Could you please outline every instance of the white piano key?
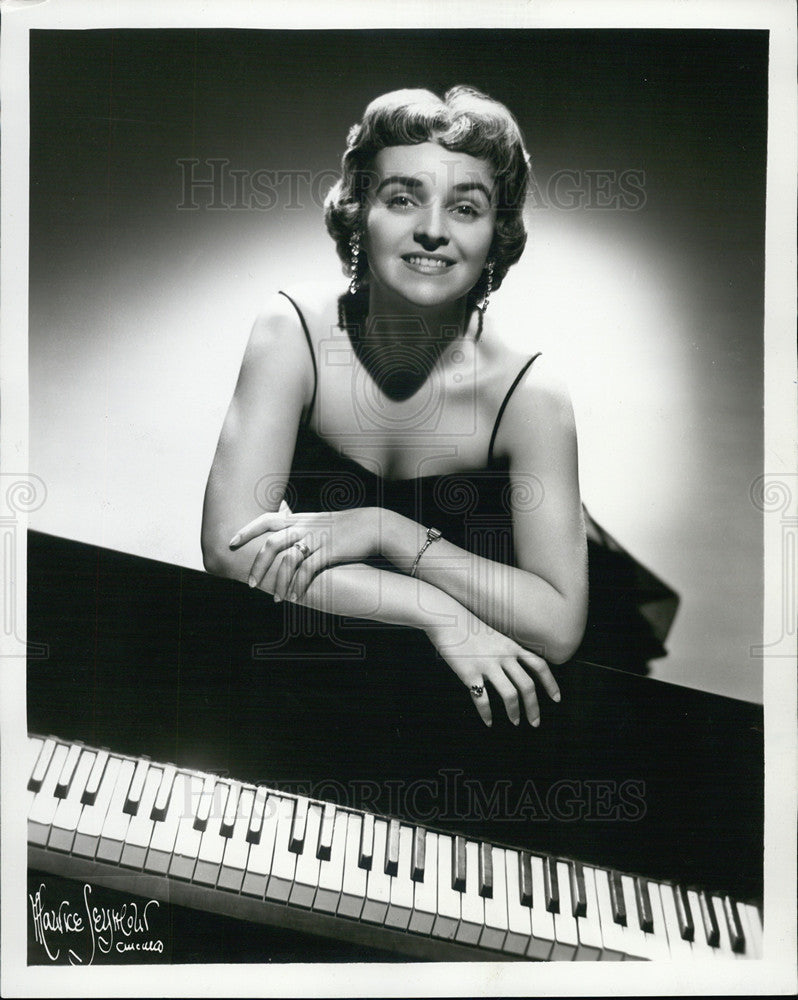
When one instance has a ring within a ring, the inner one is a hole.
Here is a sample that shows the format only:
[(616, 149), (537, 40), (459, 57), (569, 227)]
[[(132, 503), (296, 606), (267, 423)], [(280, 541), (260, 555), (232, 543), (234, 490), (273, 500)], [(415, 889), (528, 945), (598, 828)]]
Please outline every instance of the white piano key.
[[(251, 821), (249, 826), (248, 837), (257, 836), (257, 840), (251, 843), (247, 864), (242, 886), (242, 893), (264, 899), (272, 866), (274, 848), (282, 800), (279, 796), (264, 793), (261, 786), (257, 792)], [(260, 816), (255, 814), (260, 810)]]
[(309, 802), (307, 798), (300, 796), (295, 800), (293, 818), (291, 832), (289, 840), (289, 850), (298, 855), (303, 853), (305, 838), (306, 836)]
[(762, 923), (758, 908), (754, 904), (737, 903), (746, 939), (746, 948), (745, 953), (748, 958), (759, 959), (763, 958), (762, 941)]
[(504, 949), (505, 943), (508, 933), (508, 913), (505, 851), (499, 847), (488, 845), (492, 855), (492, 895), (484, 899), (484, 916), (485, 922), (479, 942), (481, 947), (498, 951)]
[(28, 785), (28, 789), (37, 793), (40, 789), (56, 748), (56, 740), (50, 737), (45, 740), (31, 774)]
[(718, 947), (719, 957), (732, 960), (739, 960), (744, 959), (743, 955), (733, 951), (727, 923), (723, 908), (723, 896), (712, 894), (712, 900), (719, 930), (719, 934), (720, 938)]
[(361, 867), (367, 870), (371, 868), (374, 857), (374, 829), (375, 817), (369, 813), (362, 813), (361, 837), (359, 863)]
[(577, 955), (577, 959), (601, 960), (603, 956), (603, 945), (594, 873), (586, 874), (583, 866), (586, 906), (585, 916), (576, 918), (580, 945)]
[(93, 805), (96, 799), (109, 759), (109, 752), (106, 750), (98, 750), (96, 759), (82, 796), (83, 805)]
[(672, 886), (667, 884), (649, 882), (649, 887), (653, 901), (655, 888), (656, 894), (660, 901), (667, 938), (667, 944), (670, 960), (675, 961), (693, 960), (693, 950), (692, 943), (682, 938), (680, 928)]
[(68, 792), (77, 764), (82, 752), (83, 746), (79, 743), (72, 743), (69, 748), (66, 759), (63, 764), (61, 770), (55, 789), (55, 795), (59, 798), (65, 798)]
[(360, 864), (363, 820), (361, 814), (351, 813), (348, 818), (341, 897), (337, 909), (338, 915), (359, 919), (365, 902), (367, 879), (367, 872)]
[(270, 876), (265, 895), (270, 899), (283, 902), (288, 900), (293, 883), (296, 866), (297, 855), (289, 849), (295, 806), (295, 800), (288, 798), (281, 798), (279, 805), (278, 818)]
[(434, 936), (446, 939), (454, 939), (460, 922), (461, 906), (461, 896), (460, 892), (452, 888), (452, 836), (445, 834), (439, 834), (437, 838), (438, 842), (438, 909), (432, 931)]
[(150, 765), (149, 758), (143, 757), (136, 761), (134, 774), (130, 786), (126, 800), (124, 804), (124, 812), (130, 815), (137, 814), (146, 778)]
[(60, 800), (54, 816), (48, 843), (50, 849), (66, 852), (71, 850), (82, 809), (81, 797), (92, 768), (96, 755), (90, 751), (85, 751), (80, 756), (72, 776), (67, 796)]
[[(155, 823), (143, 869), (154, 873), (164, 874), (169, 870), (181, 817), (191, 821), (191, 802), (190, 783), (193, 776), (185, 772), (178, 772), (174, 775), (166, 808), (166, 813), (162, 821)], [(167, 778), (166, 772), (160, 784), (162, 789)], [(195, 775), (193, 781), (200, 782)], [(160, 798), (160, 788), (159, 796), (156, 800), (156, 805)]]
[(390, 899), (390, 882), (391, 876), (387, 875), (384, 868), (384, 862), (388, 829), (388, 824), (385, 820), (375, 818), (373, 824), (374, 831), (372, 864), (367, 874), (366, 895), (361, 919), (368, 922), (382, 924), (386, 916)]
[(247, 833), (247, 838), (250, 843), (256, 843), (259, 841), (262, 824), (264, 816), (264, 810), (268, 795), (268, 791), (266, 787), (262, 785), (257, 785), (255, 793), (255, 798)]
[(163, 767), (163, 772), (157, 795), (152, 810), (152, 819), (159, 823), (165, 818), (176, 774), (176, 767), (172, 764), (168, 764)]
[(413, 848), (413, 827), (401, 823), (398, 833), (398, 865), (396, 874), (390, 877), (390, 901), (385, 920), (385, 925), (404, 929), (408, 927), (413, 908), (415, 884), (411, 876), (411, 867)]
[(695, 928), (693, 944), (693, 958), (704, 960), (716, 958), (717, 951), (715, 947), (709, 945), (705, 931), (697, 891), (687, 889), (687, 896)]
[(50, 760), (50, 765), (47, 769), (40, 786), (35, 796), (28, 815), (28, 841), (33, 844), (43, 846), (47, 844), (53, 819), (57, 806), (60, 801), (55, 795), (55, 788), (68, 752), (66, 745), (60, 744), (55, 747)]
[(484, 900), (479, 894), (479, 879), (478, 844), (473, 841), (466, 841), (466, 885), (464, 890), (461, 894), (461, 917), (457, 932), (455, 936), (458, 941), (468, 944), (474, 944), (478, 943), (484, 924)]
[(210, 774), (203, 774), (203, 785), (194, 807), (194, 827), (199, 831), (204, 831), (209, 821), (212, 809), (218, 817), (220, 809), (214, 807), (214, 793), (217, 787), (217, 782), (215, 776)]
[(525, 954), (531, 942), (531, 908), (521, 903), (521, 890), (519, 874), (520, 870), (520, 859), (519, 852), (508, 849), (505, 852), (505, 873), (508, 913), (508, 932), (504, 946), (504, 950), (511, 953), (521, 955)]
[(570, 880), (567, 863), (560, 861), (555, 861), (560, 903), (558, 912), (554, 912), (553, 917), (556, 942), (549, 960), (556, 961), (570, 961), (577, 957), (579, 946), (579, 939), (576, 921), (573, 915), (573, 909)]
[(338, 907), (343, 887), (348, 818), (345, 812), (332, 806), (331, 812), (325, 807), (323, 818), (321, 835), (325, 836), (325, 821), (331, 821), (332, 830), (329, 840), (329, 856), (325, 859), (320, 859), (318, 888), (313, 905), (314, 909), (326, 912), (335, 913)]
[(36, 793), (30, 787), (34, 770), (44, 744), (44, 740), (34, 737), (29, 736), (26, 745), (24, 770), (23, 772), (27, 777), (25, 796), (26, 796), (25, 806), (26, 810), (26, 816), (29, 815), (31, 805)]
[(601, 960), (623, 960), (626, 954), (625, 928), (614, 921), (609, 888), (608, 874), (606, 870), (585, 868), (585, 873), (590, 872), (595, 881), (596, 894), (604, 948)]
[(239, 805), (242, 788), (239, 783), (234, 782), (230, 784), (222, 814), (220, 828), (220, 832), (223, 837), (230, 837), (235, 826)]
[(655, 883), (648, 881), (648, 887), (653, 919), (653, 932), (644, 932), (649, 940), (652, 948), (652, 961), (669, 961), (670, 953), (661, 896)]
[(326, 802), (323, 807), (322, 819), (318, 842), (316, 849), (316, 854), (320, 861), (325, 861), (330, 859), (332, 847), (332, 841), (334, 833), (334, 824), (336, 813), (336, 809), (334, 804), (330, 802)]
[(531, 855), (531, 865), (533, 888), (533, 902), (530, 910), (532, 933), (532, 938), (526, 954), (530, 957), (548, 961), (556, 942), (554, 927), (553, 914), (547, 911), (545, 901), (545, 884), (542, 857)]
[(219, 780), (214, 791), (214, 798), (219, 804), (219, 808), (211, 813), (201, 839), (192, 881), (198, 883), (215, 886), (219, 875), (226, 839), (220, 832), (222, 818), (231, 790), (229, 782)]
[[(102, 829), (110, 803), (122, 770), (122, 759), (111, 755), (108, 760), (92, 804), (84, 804), (77, 827), (75, 839), (72, 848), (72, 853), (91, 858), (95, 857)], [(90, 778), (90, 784), (96, 774), (96, 762)], [(120, 779), (125, 782), (125, 776)]]
[(437, 835), (429, 831), (422, 831), (425, 838), (424, 855), (425, 859), (423, 879), (414, 882), (413, 912), (409, 922), (409, 929), (417, 933), (427, 935), (432, 933), (437, 911), (438, 867), (438, 850)]
[[(188, 881), (192, 880), (203, 832), (196, 827), (197, 811), (205, 802), (209, 801), (213, 790), (206, 796), (207, 786), (206, 776), (195, 773), (185, 775), (183, 790), (186, 799), (179, 811), (179, 820), (172, 854), (169, 864), (169, 876)], [(214, 786), (216, 780), (211, 776)]]
[(319, 804), (309, 803), (304, 811), (304, 836), (302, 840), (302, 851), (297, 855), (294, 879), (289, 898), (289, 903), (305, 908), (311, 908), (318, 888), (320, 861), (316, 854), (316, 849), (321, 828), (322, 808)]
[(232, 831), (226, 842), (217, 887), (235, 892), (241, 892), (251, 844), (247, 839), (247, 832), (254, 803), (255, 792), (252, 788), (241, 787), (236, 806), (236, 813)]
[(143, 868), (154, 827), (154, 822), (151, 818), (151, 814), (163, 775), (161, 768), (156, 766), (151, 766), (147, 773), (137, 813), (131, 818), (120, 862), (124, 866), (139, 869)]
[(655, 951), (650, 935), (645, 934), (640, 925), (635, 895), (634, 879), (627, 875), (621, 875), (621, 885), (627, 917), (626, 937), (627, 945), (627, 958), (634, 958), (651, 961), (654, 957)]
[(101, 832), (96, 855), (98, 859), (119, 863), (131, 816), (124, 812), (124, 807), (130, 788), (130, 784), (135, 772), (135, 765), (132, 760), (124, 759), (121, 764), (119, 776), (112, 796)]

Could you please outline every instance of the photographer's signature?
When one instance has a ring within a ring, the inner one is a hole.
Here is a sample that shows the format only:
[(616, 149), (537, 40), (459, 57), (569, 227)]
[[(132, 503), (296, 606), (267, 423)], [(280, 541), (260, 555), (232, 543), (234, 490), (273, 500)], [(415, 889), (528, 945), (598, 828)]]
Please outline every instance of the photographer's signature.
[(117, 906), (102, 906), (92, 902), (92, 886), (84, 883), (81, 904), (76, 906), (68, 899), (54, 900), (46, 899), (47, 885), (43, 881), (29, 898), (36, 942), (41, 945), (51, 962), (57, 961), (65, 947), (71, 965), (91, 965), (97, 956), (107, 956), (113, 952), (119, 955), (132, 953), (159, 954), (163, 953), (163, 941), (152, 934), (150, 923), (153, 915), (152, 907), (159, 908), (158, 900), (127, 901)]

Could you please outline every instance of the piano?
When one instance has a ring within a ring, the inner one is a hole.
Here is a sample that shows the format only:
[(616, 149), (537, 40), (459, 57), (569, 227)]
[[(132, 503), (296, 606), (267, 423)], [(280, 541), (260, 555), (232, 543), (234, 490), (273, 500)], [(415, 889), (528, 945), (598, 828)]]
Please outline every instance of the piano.
[(543, 704), (540, 730), (513, 726), (495, 709), (493, 728), (487, 731), (445, 663), (432, 664), (422, 634), (333, 619), (322, 638), (302, 621), (302, 609), (276, 605), (239, 584), (182, 568), (33, 532), (29, 533), (27, 814), (31, 885), (50, 875), (170, 904), (175, 940), (172, 960), (182, 961), (180, 935), (225, 943), (203, 961), (356, 960), (745, 960), (762, 955), (763, 735), (761, 707), (578, 661), (555, 668), (562, 704)]

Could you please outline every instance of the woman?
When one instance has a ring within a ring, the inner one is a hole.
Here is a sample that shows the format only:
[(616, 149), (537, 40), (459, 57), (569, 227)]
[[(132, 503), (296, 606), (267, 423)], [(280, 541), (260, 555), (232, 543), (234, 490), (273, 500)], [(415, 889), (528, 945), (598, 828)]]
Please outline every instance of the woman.
[(563, 663), (577, 650), (585, 628), (588, 590), (585, 526), (578, 485), (576, 436), (569, 396), (544, 356), (518, 353), (506, 344), (487, 311), (489, 302), (527, 240), (522, 215), (530, 164), (517, 123), (502, 105), (468, 87), (455, 87), (441, 100), (426, 90), (404, 90), (378, 97), (349, 135), (341, 179), (327, 198), (326, 221), (351, 282), (342, 296), (311, 287), (278, 293), (255, 323), (209, 476), (203, 515), (202, 544), (206, 570), (241, 580), (273, 596), (328, 613), (420, 629), (458, 677), (486, 725), (492, 724), (491, 691), (500, 698), (511, 722), (539, 725), (538, 686), (558, 702), (558, 687), (546, 662)]

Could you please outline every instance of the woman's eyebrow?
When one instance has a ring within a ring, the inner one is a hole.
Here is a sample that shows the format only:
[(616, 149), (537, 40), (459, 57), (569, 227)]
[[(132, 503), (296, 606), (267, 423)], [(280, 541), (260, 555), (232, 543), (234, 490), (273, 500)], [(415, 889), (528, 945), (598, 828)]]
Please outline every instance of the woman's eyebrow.
[(456, 193), (464, 193), (472, 191), (481, 191), (489, 202), (491, 199), (491, 193), (484, 183), (478, 181), (468, 181), (455, 184), (452, 190)]
[(380, 193), (385, 186), (396, 183), (411, 188), (419, 188), (423, 183), (420, 179), (404, 175), (389, 175), (381, 181), (376, 190), (376, 194)]

